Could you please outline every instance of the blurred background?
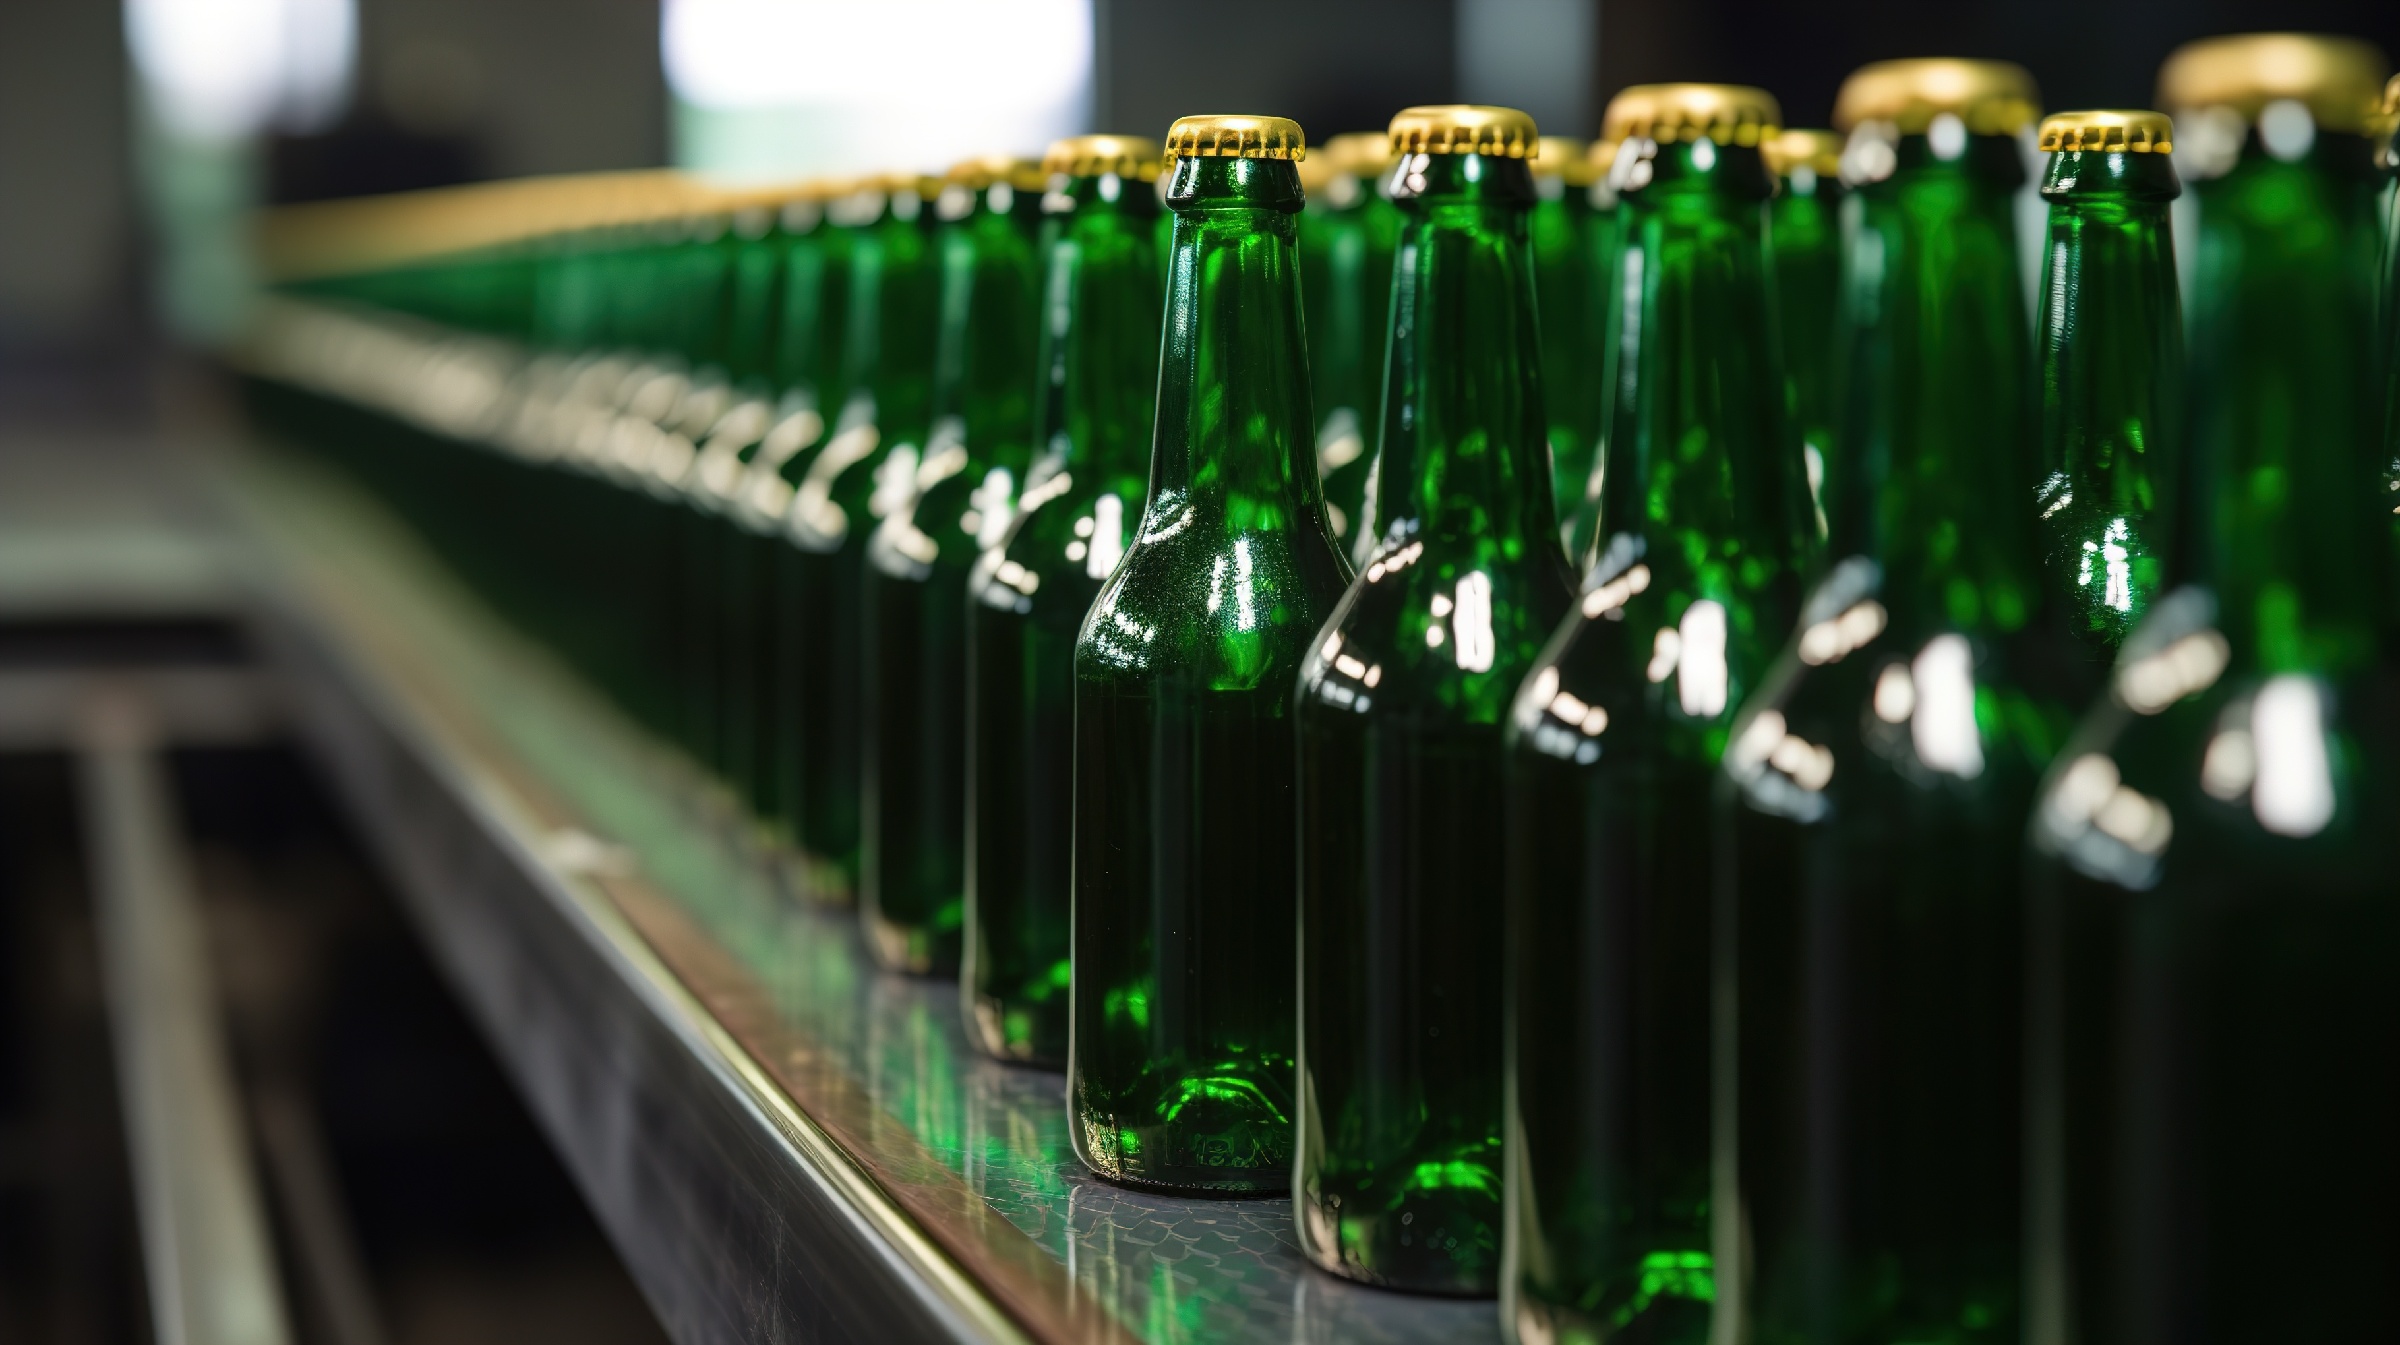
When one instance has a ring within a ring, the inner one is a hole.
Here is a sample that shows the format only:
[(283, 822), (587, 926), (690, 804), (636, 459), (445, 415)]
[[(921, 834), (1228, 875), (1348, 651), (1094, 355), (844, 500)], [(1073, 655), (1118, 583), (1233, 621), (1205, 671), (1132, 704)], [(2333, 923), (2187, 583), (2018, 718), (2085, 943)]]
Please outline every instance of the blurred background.
[[(0, 1341), (149, 1340), (98, 952), (72, 758), (13, 694), (55, 669), (244, 667), (252, 656), (224, 626), (145, 616), (138, 625), (24, 606), (26, 538), (49, 529), (46, 555), (137, 556), (156, 573), (193, 569), (150, 542), (190, 505), (149, 476), (159, 445), (241, 434), (204, 352), (239, 324), (250, 285), (248, 222), (255, 207), (519, 176), (669, 165), (746, 180), (947, 163), (978, 150), (1031, 150), (1081, 129), (1159, 134), (1181, 113), (1230, 110), (1294, 116), (1312, 139), (1380, 127), (1406, 104), (1473, 100), (1524, 107), (1551, 133), (1591, 136), (1613, 90), (1655, 80), (1731, 81), (1771, 89), (1792, 126), (1824, 125), (1843, 75), (1871, 59), (1924, 55), (2005, 57), (2033, 70), (2049, 107), (2148, 105), (2160, 59), (2192, 37), (2269, 28), (2354, 34), (2400, 55), (2400, 4), (2390, 0), (1841, 0), (1805, 6), (1758, 0), (679, 0), (8, 0), (0, 6)], [(169, 755), (247, 1107), (256, 1116), (276, 1235), (293, 1248), (306, 1338), (342, 1341), (663, 1340), (567, 1179), (302, 759), (272, 733)], [(116, 544), (60, 550), (57, 533), (113, 530)]]
[(1374, 127), (1408, 103), (1468, 100), (1522, 105), (1550, 132), (1589, 136), (1610, 92), (1630, 83), (1681, 78), (1756, 83), (1779, 95), (1790, 125), (1823, 125), (1842, 76), (1869, 59), (1932, 53), (2004, 57), (2032, 68), (2051, 107), (2147, 105), (2161, 57), (2190, 37), (2263, 28), (2350, 33), (2400, 51), (2400, 7), (2385, 0), (2145, 0), (1950, 4), (1873, 0), (1807, 6), (1736, 0), (1215, 0), (1206, 7), (1138, 0), (127, 0), (12, 0), (0, 9), (0, 414), (16, 420), (48, 408), (123, 415), (145, 404), (128, 373), (162, 333), (206, 337), (234, 322), (245, 283), (242, 214), (254, 202), (289, 202), (519, 175), (672, 165), (749, 178), (892, 166), (940, 167), (970, 151), (1038, 148), (1057, 135), (1093, 128), (1156, 134), (1183, 112), (1232, 109), (1293, 115), (1314, 139)]

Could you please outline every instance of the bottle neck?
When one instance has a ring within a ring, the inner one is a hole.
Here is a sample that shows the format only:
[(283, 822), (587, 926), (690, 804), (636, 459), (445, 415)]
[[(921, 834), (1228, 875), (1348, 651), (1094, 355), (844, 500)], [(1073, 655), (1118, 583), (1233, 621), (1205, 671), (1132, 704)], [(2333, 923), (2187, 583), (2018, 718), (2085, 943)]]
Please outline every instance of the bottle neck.
[(2254, 659), (2262, 672), (2341, 671), (2373, 659), (2390, 581), (2385, 540), (2392, 503), (2379, 478), (2390, 462), (2379, 446), (2382, 390), (2374, 378), (2375, 313), (2365, 285), (2378, 239), (2371, 147), (2363, 136), (2321, 131), (2301, 143), (2256, 132), (2224, 176), (2194, 184), (2199, 208), (2191, 360), (2191, 456), (2184, 490), (2192, 525), (2175, 569), (2216, 590), (2219, 626), (2232, 638), (2236, 660)]
[(844, 347), (846, 398), (844, 420), (870, 414), (885, 442), (922, 442), (929, 418), (939, 281), (930, 238), (918, 212), (906, 218), (889, 212), (857, 233), (851, 246), (850, 291)]
[(972, 194), (966, 213), (943, 224), (940, 237), (940, 309), (931, 412), (937, 424), (956, 420), (957, 444), (967, 454), (967, 470), (978, 480), (988, 468), (1001, 468), (1020, 481), (1031, 459), (1031, 424), (1039, 273), (1035, 242), (1040, 222), (1040, 198), (1002, 183)]
[(2049, 203), (2048, 242), (2037, 335), (2042, 394), (2041, 480), (2035, 505), (2046, 551), (2062, 572), (2074, 627), (2112, 649), (2168, 579), (2182, 466), (2182, 325), (2168, 211), (2180, 187), (2166, 154), (2056, 152), (2046, 171), (2042, 193)]
[(1157, 391), (1162, 302), (1159, 269), (1156, 192), (1144, 181), (1105, 175), (1073, 179), (1050, 196), (1042, 252), (1044, 262), (1037, 367), (1040, 372), (1033, 441), (1043, 472), (1058, 468), (1086, 478), (1098, 489), (1130, 498), (1144, 493)]
[(2037, 543), (2024, 504), (2037, 482), (2031, 403), (2024, 391), (2031, 354), (2025, 322), (2015, 207), (2026, 173), (2013, 137), (1907, 135), (1890, 144), (1887, 171), (1856, 187), (1846, 239), (1842, 327), (1849, 337), (1847, 400), (1829, 512), (1835, 554), (1868, 556), (1882, 567), (1884, 600), (1896, 620), (2008, 631), (2025, 624), (2040, 599)]
[(1252, 511), (1256, 528), (1291, 527), (1303, 514), (1322, 516), (1323, 502), (1313, 448), (1311, 397), (1304, 350), (1294, 218), (1303, 200), (1296, 169), (1286, 160), (1185, 156), (1175, 162), (1167, 203), (1175, 211), (1148, 504), (1151, 519), (1166, 527), (1176, 526), (1162, 505), (1213, 503)]
[(1555, 547), (1556, 517), (1547, 464), (1547, 430), (1540, 377), (1541, 357), (1527, 216), (1535, 197), (1524, 161), (1479, 155), (1419, 155), (1395, 175), (1395, 200), (1405, 220), (1395, 263), (1389, 357), (1383, 403), (1377, 489), (1386, 545), (1414, 537), (1475, 544), (1524, 563)]
[(789, 235), (783, 244), (783, 285), (774, 355), (778, 387), (787, 397), (797, 394), (823, 412), (841, 381), (840, 357), (842, 325), (846, 319), (851, 233), (822, 222), (815, 222), (806, 231)]
[(1810, 553), (1814, 531), (1800, 449), (1787, 418), (1765, 251), (1765, 219), (1773, 184), (1755, 149), (1702, 140), (1667, 144), (1628, 140), (1613, 168), (1621, 239), (1609, 302), (1614, 382), (1605, 442), (1598, 528), (1576, 538), (1579, 562), (1588, 570), (1606, 536), (1645, 533), (1677, 552), (1720, 558), (1739, 553), (1744, 572), (1778, 574)]

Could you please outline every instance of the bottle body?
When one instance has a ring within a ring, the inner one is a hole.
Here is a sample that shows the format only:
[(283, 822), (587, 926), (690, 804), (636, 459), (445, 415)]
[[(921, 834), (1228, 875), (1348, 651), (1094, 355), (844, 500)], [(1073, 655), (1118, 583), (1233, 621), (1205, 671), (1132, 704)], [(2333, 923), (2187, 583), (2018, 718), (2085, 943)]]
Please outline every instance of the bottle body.
[(871, 949), (885, 967), (918, 974), (957, 975), (964, 925), (966, 765), (966, 610), (968, 578), (976, 556), (1003, 536), (1030, 458), (1040, 196), (1004, 180), (990, 183), (952, 182), (944, 189), (937, 247), (941, 271), (932, 428), (905, 487), (906, 498), (881, 517), (867, 551), (863, 598), (863, 687), (861, 915)]
[(1512, 1017), (1506, 1073), (1509, 1245), (1502, 1318), (1520, 1340), (1705, 1340), (1724, 1249), (1712, 1239), (1711, 1212), (1722, 1196), (1712, 1164), (1711, 967), (1717, 922), (1709, 868), (1714, 777), (1736, 706), (1756, 686), (1797, 611), (1808, 546), (1800, 449), (1789, 429), (1774, 344), (1764, 230), (1770, 183), (1756, 150), (1707, 137), (1679, 141), (1630, 139), (1619, 149), (1619, 280), (1610, 326), (1621, 360), (1594, 528), (1606, 538), (1577, 609), (1553, 636), (1515, 700), (1508, 736), (1506, 894)]
[(1149, 498), (1135, 539), (1083, 623), (1075, 658), (1073, 974), (1068, 1104), (1077, 1157), (1108, 1179), (1175, 1190), (1238, 1192), (1288, 1189), (1291, 1158), (1295, 831), (1291, 702), (1300, 659), (1349, 578), (1329, 531), (1316, 477), (1292, 223), (1300, 186), (1288, 160), (1183, 156), (1168, 196), (1176, 220)]
[(1516, 685), (1573, 599), (1556, 533), (1527, 213), (1535, 190), (1522, 162), (1480, 154), (1404, 155), (1391, 345), (1378, 456), (1384, 535), (1302, 665), (1298, 694), (1301, 1035), (1298, 1152), (1293, 1181), (1302, 1249), (1322, 1268), (1386, 1287), (1463, 1295), (1496, 1292), (1503, 1221), (1501, 1177), (1502, 926), (1484, 898), (1500, 874), (1502, 727)]
[(1119, 561), (1141, 514), (1155, 401), (1161, 310), (1153, 187), (1137, 178), (1097, 174), (1070, 179), (1047, 224), (1035, 439), (1043, 447), (1005, 540), (978, 561), (968, 588), (968, 882), (962, 998), (971, 1036), (994, 1057), (1059, 1066), (1067, 1057), (1073, 814), (1074, 650), (1082, 620)]
[[(2400, 1248), (2384, 1209), (2400, 1195), (2400, 1171), (2387, 1138), (2400, 1119), (2400, 1098), (2376, 1064), (2400, 1052), (2400, 996), (2384, 962), (2400, 931), (2388, 837), (2400, 809), (2390, 764), (2400, 758), (2390, 663), (2342, 672), (2306, 661), (2278, 670), (2199, 588), (2164, 601), (2122, 654), (2114, 695), (2092, 714), (2047, 781), (2033, 827), (2030, 1202), (2034, 1339), (2213, 1342), (2267, 1338), (2373, 1340), (2389, 1330), (2375, 1281)], [(2326, 1277), (2298, 1296), (2232, 1269), (2274, 1254), (2304, 1228)]]
[(778, 619), (799, 633), (799, 648), (785, 696), (793, 766), (788, 804), (803, 865), (801, 884), (817, 898), (847, 901), (855, 892), (859, 866), (863, 696), (863, 577), (867, 547), (881, 518), (907, 502), (927, 435), (939, 281), (928, 212), (915, 187), (894, 185), (851, 240), (843, 406), (824, 444), (808, 457), (789, 506), (778, 583)]

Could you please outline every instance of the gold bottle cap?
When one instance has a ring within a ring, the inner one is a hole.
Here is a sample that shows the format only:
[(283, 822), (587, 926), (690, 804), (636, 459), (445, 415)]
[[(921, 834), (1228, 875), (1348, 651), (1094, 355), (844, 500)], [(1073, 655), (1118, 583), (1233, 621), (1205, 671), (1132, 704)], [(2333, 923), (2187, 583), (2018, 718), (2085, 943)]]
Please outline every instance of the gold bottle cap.
[(1326, 171), (1368, 178), (1380, 176), (1391, 164), (1395, 153), (1389, 132), (1348, 132), (1332, 136), (1319, 147), (1320, 156), (1325, 160)]
[(1017, 190), (1041, 191), (1046, 184), (1047, 176), (1042, 161), (1003, 154), (991, 154), (973, 157), (953, 165), (943, 177), (944, 183), (964, 186), (973, 191), (981, 191), (1004, 181)]
[(1531, 166), (1537, 176), (1560, 178), (1569, 187), (1588, 187), (1604, 175), (1606, 163), (1593, 157), (1596, 146), (1572, 137), (1544, 136), (1539, 138), (1539, 151)]
[(1472, 154), (1521, 159), (1535, 158), (1539, 153), (1539, 131), (1527, 113), (1509, 108), (1461, 104), (1419, 106), (1405, 109), (1394, 117), (1387, 128), (1389, 154)]
[(1153, 180), (1159, 175), (1161, 153), (1158, 143), (1147, 138), (1107, 134), (1096, 134), (1063, 138), (1050, 145), (1040, 165), (1046, 174), (1088, 177), (1112, 174), (1122, 178)]
[(1773, 137), (1782, 125), (1779, 105), (1771, 94), (1753, 87), (1721, 84), (1678, 83), (1630, 86), (1610, 100), (1603, 119), (1602, 138), (1612, 143), (1636, 136), (1663, 142), (1706, 138), (1720, 143), (1754, 147)]
[(1855, 71), (1844, 81), (1836, 98), (1832, 125), (1846, 132), (1865, 122), (1890, 122), (1903, 134), (1924, 134), (1938, 115), (1956, 115), (1972, 134), (2014, 135), (2033, 124), (2040, 115), (2039, 91), (2030, 72), (2011, 62), (1955, 58), (1919, 58), (1874, 62)]
[(2163, 113), (2145, 110), (2089, 110), (2052, 114), (2041, 122), (2038, 144), (2042, 152), (2122, 152), (2167, 154), (2172, 152), (2172, 120)]
[(2289, 100), (2305, 105), (2320, 128), (2356, 134), (2369, 128), (2389, 66), (2380, 50), (2368, 42), (2342, 37), (2280, 33), (2239, 35), (2194, 41), (2175, 50), (2159, 70), (2158, 103), (2182, 116), (2202, 108), (2225, 107), (2252, 121), (2271, 103)]
[(1164, 144), (1163, 161), (1170, 164), (1179, 157), (1236, 157), (1300, 161), (1306, 158), (1305, 134), (1296, 122), (1282, 117), (1214, 114), (1182, 117), (1172, 124)]
[(914, 193), (922, 199), (930, 201), (939, 195), (943, 182), (943, 178), (910, 172), (884, 172), (857, 179), (849, 185), (852, 192), (871, 191), (889, 195)]
[(1845, 137), (1829, 130), (1789, 128), (1761, 145), (1762, 156), (1769, 170), (1779, 177), (1789, 177), (1796, 168), (1807, 167), (1823, 180), (1832, 181), (1838, 178)]

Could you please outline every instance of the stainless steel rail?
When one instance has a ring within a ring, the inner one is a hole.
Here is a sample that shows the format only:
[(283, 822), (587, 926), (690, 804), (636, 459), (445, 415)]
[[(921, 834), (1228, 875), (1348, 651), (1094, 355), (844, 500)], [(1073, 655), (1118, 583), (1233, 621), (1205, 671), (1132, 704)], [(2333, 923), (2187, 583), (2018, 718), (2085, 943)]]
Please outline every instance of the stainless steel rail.
[(204, 936), (160, 758), (153, 712), (138, 690), (101, 683), (78, 708), (78, 783), (94, 885), (105, 983), (128, 1140), (154, 1329), (163, 1345), (283, 1345), (291, 1339), (279, 1274), (207, 963)]

